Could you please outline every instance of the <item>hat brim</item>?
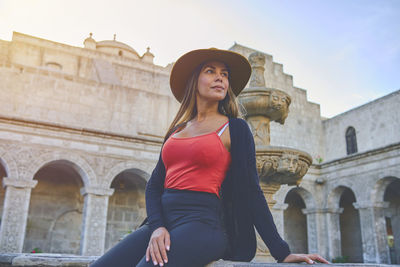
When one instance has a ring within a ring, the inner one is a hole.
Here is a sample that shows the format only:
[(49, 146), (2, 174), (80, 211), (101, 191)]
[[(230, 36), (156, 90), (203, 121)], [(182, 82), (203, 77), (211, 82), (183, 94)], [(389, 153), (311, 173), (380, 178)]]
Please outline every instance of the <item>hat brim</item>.
[(229, 50), (222, 50), (214, 48), (208, 49), (201, 49), (190, 51), (179, 58), (175, 63), (172, 69), (170, 77), (170, 85), (172, 92), (176, 99), (180, 102), (183, 100), (187, 83), (194, 71), (199, 65), (209, 61), (220, 61), (228, 66), (230, 78), (230, 85), (236, 97), (241, 92), (246, 85), (251, 75), (251, 68), (250, 64), (246, 58), (240, 54)]

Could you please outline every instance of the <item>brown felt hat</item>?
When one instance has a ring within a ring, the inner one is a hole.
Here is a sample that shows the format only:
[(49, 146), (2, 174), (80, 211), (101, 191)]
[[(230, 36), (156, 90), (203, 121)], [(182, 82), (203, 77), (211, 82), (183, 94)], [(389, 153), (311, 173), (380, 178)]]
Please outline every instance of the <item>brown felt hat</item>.
[(178, 101), (182, 102), (184, 96), (187, 83), (192, 74), (199, 65), (209, 61), (219, 61), (225, 63), (229, 70), (229, 79), (231, 88), (236, 96), (241, 92), (246, 85), (251, 75), (251, 68), (250, 64), (246, 58), (240, 54), (232, 51), (213, 48), (201, 49), (191, 51), (183, 55), (176, 61), (172, 69), (170, 77), (170, 86), (173, 94)]

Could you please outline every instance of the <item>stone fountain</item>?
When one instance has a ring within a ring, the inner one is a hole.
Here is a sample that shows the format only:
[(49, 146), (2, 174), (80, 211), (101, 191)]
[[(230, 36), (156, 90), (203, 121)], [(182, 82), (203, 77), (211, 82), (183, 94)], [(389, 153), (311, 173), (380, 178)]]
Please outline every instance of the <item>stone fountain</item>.
[[(245, 118), (249, 125), (252, 131), (256, 147), (256, 164), (260, 179), (260, 184), (268, 203), (269, 207), (272, 208), (276, 202), (272, 196), (278, 191), (282, 184), (294, 185), (298, 185), (312, 163), (312, 158), (308, 153), (298, 150), (286, 147), (270, 146), (270, 122), (273, 121), (283, 124), (288, 115), (291, 98), (286, 92), (273, 88), (267, 88), (265, 85), (264, 73), (265, 55), (259, 52), (254, 52), (249, 56), (249, 60), (252, 67), (252, 72), (249, 87), (245, 88), (239, 96), (239, 101), (246, 110)], [(271, 255), (259, 236), (258, 241), (257, 259), (268, 260), (272, 259)]]

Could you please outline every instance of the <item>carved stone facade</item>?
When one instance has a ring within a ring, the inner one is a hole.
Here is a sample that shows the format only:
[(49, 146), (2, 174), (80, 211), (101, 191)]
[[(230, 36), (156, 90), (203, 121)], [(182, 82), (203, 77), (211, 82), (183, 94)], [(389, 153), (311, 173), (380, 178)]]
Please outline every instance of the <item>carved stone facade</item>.
[[(135, 229), (145, 216), (144, 188), (158, 158), (164, 134), (179, 105), (170, 92), (168, 80), (171, 65), (164, 67), (153, 64), (153, 56), (148, 49), (142, 56), (132, 48), (115, 40), (96, 42), (91, 36), (85, 40), (84, 47), (75, 47), (14, 32), (12, 41), (0, 41), (0, 172), (2, 176), (0, 242), (0, 252), (29, 252), (36, 249), (54, 253), (76, 253), (84, 255), (100, 255), (131, 230)], [(253, 53), (254, 77), (248, 87), (266, 87), (259, 101), (270, 102), (267, 120), (262, 112), (248, 121), (255, 137), (257, 151), (266, 146), (291, 148), (277, 155), (257, 155), (262, 158), (256, 163), (262, 178), (277, 170), (288, 170), (287, 174), (277, 178), (282, 184), (289, 175), (304, 177), (299, 185), (262, 184), (279, 232), (284, 236), (296, 252), (318, 252), (330, 259), (354, 255), (353, 261), (385, 263), (400, 263), (400, 112), (400, 90), (391, 94), (329, 119), (320, 117), (319, 105), (307, 101), (306, 90), (294, 87), (292, 76), (284, 73), (282, 65), (274, 62), (270, 55), (236, 44), (229, 49), (248, 57)], [(357, 136), (358, 153), (347, 155), (345, 134), (348, 127), (353, 127)], [(345, 242), (350, 238), (355, 243), (353, 251)], [(266, 247), (259, 245), (259, 252), (266, 252)], [(304, 151), (311, 157), (303, 156), (297, 151)], [(263, 77), (256, 76), (263, 71)]]

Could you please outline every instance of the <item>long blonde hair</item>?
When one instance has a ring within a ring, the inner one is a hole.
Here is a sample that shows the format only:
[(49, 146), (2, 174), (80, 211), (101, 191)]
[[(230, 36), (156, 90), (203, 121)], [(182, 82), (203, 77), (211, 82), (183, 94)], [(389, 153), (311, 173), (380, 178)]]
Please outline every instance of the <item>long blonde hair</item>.
[[(175, 129), (181, 128), (186, 125), (187, 122), (195, 118), (197, 114), (197, 108), (196, 93), (198, 89), (198, 79), (200, 75), (201, 70), (204, 64), (200, 64), (195, 70), (186, 85), (185, 92), (181, 105), (165, 136), (165, 141)], [(222, 114), (231, 117), (236, 118), (241, 116), (241, 114), (238, 105), (237, 99), (229, 82), (229, 85), (226, 96), (223, 100), (219, 101), (218, 106), (218, 111)], [(230, 79), (229, 73), (227, 78)]]

